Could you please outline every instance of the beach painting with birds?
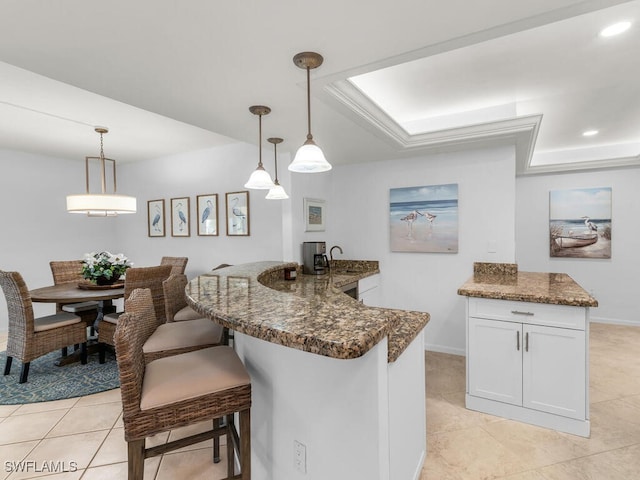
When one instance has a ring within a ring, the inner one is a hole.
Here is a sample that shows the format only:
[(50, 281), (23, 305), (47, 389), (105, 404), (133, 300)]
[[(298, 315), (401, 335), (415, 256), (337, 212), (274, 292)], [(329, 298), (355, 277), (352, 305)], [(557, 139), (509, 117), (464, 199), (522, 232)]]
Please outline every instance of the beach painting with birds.
[(390, 243), (391, 251), (398, 252), (458, 253), (458, 184), (432, 185), (390, 189)]
[(590, 258), (611, 259), (612, 205), (611, 207), (612, 191), (611, 187), (592, 187), (549, 191), (549, 241), (551, 257)]
[(197, 210), (198, 228), (197, 233), (201, 236), (218, 236), (218, 194), (207, 194), (205, 195), (197, 195)]
[(157, 200), (150, 200), (147, 202), (148, 206), (147, 210), (148, 216), (148, 237), (165, 237), (165, 199), (159, 199)]

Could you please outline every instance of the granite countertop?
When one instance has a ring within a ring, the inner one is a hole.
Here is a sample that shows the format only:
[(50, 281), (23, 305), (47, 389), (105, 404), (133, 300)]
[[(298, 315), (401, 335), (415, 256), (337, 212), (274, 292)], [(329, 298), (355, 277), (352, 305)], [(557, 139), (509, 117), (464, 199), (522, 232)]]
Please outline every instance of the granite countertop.
[(465, 296), (562, 305), (586, 307), (598, 307), (598, 301), (590, 295), (568, 275), (563, 273), (520, 272), (502, 273), (498, 271), (486, 272), (476, 270), (475, 274), (458, 289), (458, 294)]
[[(233, 330), (274, 343), (333, 358), (350, 359), (362, 356), (384, 338), (388, 337), (388, 362), (394, 362), (430, 319), (428, 313), (368, 307), (343, 293), (339, 288), (379, 272), (377, 262), (334, 261), (330, 273), (323, 275), (302, 275), (297, 263), (259, 262), (228, 267), (202, 275), (190, 281), (186, 288), (187, 299), (192, 308)], [(295, 281), (284, 280), (283, 269), (287, 267), (298, 268), (297, 277)]]

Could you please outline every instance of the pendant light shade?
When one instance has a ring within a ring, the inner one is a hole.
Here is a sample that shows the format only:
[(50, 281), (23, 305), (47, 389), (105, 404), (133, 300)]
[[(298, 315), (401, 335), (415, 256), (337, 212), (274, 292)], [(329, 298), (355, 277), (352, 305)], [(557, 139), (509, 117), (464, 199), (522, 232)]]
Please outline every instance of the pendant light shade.
[(295, 65), (302, 69), (306, 69), (307, 75), (307, 110), (308, 130), (307, 139), (303, 145), (298, 149), (293, 161), (287, 168), (291, 171), (301, 173), (316, 173), (328, 171), (332, 168), (331, 164), (327, 161), (321, 149), (315, 144), (311, 132), (310, 93), (310, 69), (314, 69), (320, 66), (323, 62), (323, 58), (320, 54), (313, 52), (303, 52), (294, 56), (293, 61)]
[(283, 199), (288, 199), (289, 197), (283, 187), (279, 183), (278, 179), (277, 156), (277, 144), (281, 143), (284, 139), (275, 137), (273, 138), (269, 138), (266, 140), (274, 145), (275, 175), (274, 187), (270, 189), (266, 197), (266, 199), (278, 200)]
[[(103, 135), (108, 133), (108, 129), (104, 127), (95, 127), (95, 131), (100, 134), (100, 157), (85, 157), (86, 189), (86, 194), (67, 195), (67, 211), (70, 213), (81, 213), (90, 216), (116, 216), (120, 214), (136, 213), (137, 207), (136, 197), (116, 194), (116, 171), (115, 160), (104, 157), (103, 144)], [(91, 160), (98, 160), (100, 165), (101, 194), (90, 194), (89, 182), (89, 164)], [(107, 162), (111, 162), (113, 170), (112, 174), (113, 180), (113, 193), (108, 193), (106, 186), (106, 166)]]
[(249, 109), (251, 113), (259, 116), (259, 160), (257, 168), (251, 175), (244, 187), (250, 189), (270, 189), (274, 187), (274, 183), (269, 174), (264, 168), (262, 162), (262, 148), (261, 144), (262, 138), (262, 116), (270, 113), (271, 109), (265, 106), (251, 106)]

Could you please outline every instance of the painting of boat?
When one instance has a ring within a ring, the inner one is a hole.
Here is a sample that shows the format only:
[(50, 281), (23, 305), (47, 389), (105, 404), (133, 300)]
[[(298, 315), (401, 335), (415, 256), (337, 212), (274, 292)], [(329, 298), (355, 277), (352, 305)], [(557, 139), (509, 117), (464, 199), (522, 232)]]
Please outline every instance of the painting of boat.
[(598, 239), (598, 233), (590, 233), (588, 234), (583, 234), (567, 236), (559, 236), (555, 237), (555, 241), (558, 246), (562, 248), (573, 248), (582, 247), (596, 243)]

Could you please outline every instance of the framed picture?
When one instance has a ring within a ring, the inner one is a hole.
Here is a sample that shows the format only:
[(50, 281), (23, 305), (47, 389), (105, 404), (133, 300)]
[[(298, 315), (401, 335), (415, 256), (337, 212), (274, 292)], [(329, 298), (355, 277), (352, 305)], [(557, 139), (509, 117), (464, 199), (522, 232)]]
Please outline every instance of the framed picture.
[(458, 253), (458, 184), (443, 184), (390, 189), (390, 249), (395, 252)]
[(172, 230), (171, 235), (175, 237), (190, 237), (190, 201), (189, 197), (180, 197), (178, 198), (172, 198), (170, 203), (171, 207), (171, 228)]
[(320, 199), (304, 198), (303, 201), (305, 224), (305, 231), (325, 231), (325, 201)]
[(147, 202), (148, 206), (147, 210), (148, 214), (148, 237), (165, 237), (165, 202), (163, 198), (158, 200), (151, 200)]
[(229, 236), (250, 236), (250, 220), (249, 195), (249, 191), (234, 192), (226, 193), (226, 234)]
[(203, 236), (218, 236), (218, 194), (208, 194), (206, 195), (197, 195), (197, 215), (198, 227), (197, 234)]
[(611, 207), (612, 187), (601, 187), (599, 188), (585, 188), (550, 191), (549, 200), (549, 229), (550, 257), (577, 258), (611, 258), (612, 205)]

